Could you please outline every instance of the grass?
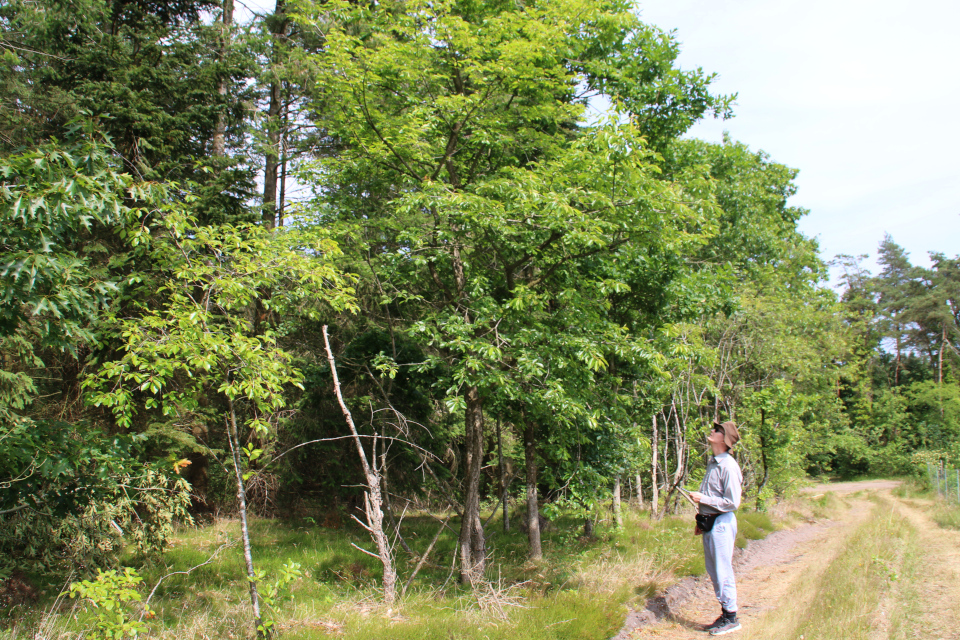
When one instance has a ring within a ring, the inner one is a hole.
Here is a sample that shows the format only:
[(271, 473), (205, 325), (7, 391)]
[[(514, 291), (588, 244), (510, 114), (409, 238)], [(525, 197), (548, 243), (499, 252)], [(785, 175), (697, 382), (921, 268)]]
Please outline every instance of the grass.
[[(505, 534), (497, 521), (491, 522), (489, 582), (474, 591), (460, 586), (450, 564), (456, 547), (458, 523), (451, 521), (403, 601), (390, 609), (382, 605), (380, 562), (351, 546), (371, 547), (365, 532), (357, 528), (324, 529), (310, 520), (254, 520), (250, 524), (256, 567), (265, 571), (268, 583), (277, 578), (284, 563), (297, 562), (304, 576), (293, 584), (289, 596), (270, 613), (284, 637), (305, 639), (335, 637), (344, 639), (383, 638), (386, 627), (390, 638), (433, 639), (605, 639), (615, 634), (622, 624), (629, 605), (644, 601), (680, 577), (704, 573), (701, 540), (692, 535), (693, 521), (689, 515), (653, 521), (645, 514), (627, 510), (624, 527), (599, 526), (597, 538), (581, 538), (582, 522), (563, 518), (551, 524), (543, 534), (544, 560), (528, 562), (526, 535), (516, 530)], [(239, 525), (235, 520), (223, 519), (202, 528), (180, 530), (171, 548), (158, 561), (128, 556), (123, 564), (136, 567), (144, 578), (145, 592), (161, 581), (150, 603), (157, 616), (150, 621), (151, 636), (181, 640), (185, 638), (241, 639), (251, 635), (248, 593), (241, 547), (237, 542)], [(20, 613), (17, 631), (0, 632), (0, 639), (33, 636), (41, 623), (58, 627), (44, 637), (67, 637), (92, 626), (93, 610), (69, 600), (44, 614), (58, 588), (49, 590), (47, 600), (34, 610)], [(402, 524), (404, 539), (416, 554), (424, 552), (441, 523), (428, 512), (406, 515)], [(774, 518), (765, 513), (741, 512), (738, 544), (761, 538), (777, 528)], [(417, 561), (397, 546), (396, 561), (402, 586)], [(208, 561), (219, 550), (210, 563), (181, 574)]]
[(889, 591), (882, 606), (890, 614), (887, 623), (887, 637), (891, 640), (904, 640), (917, 637), (917, 621), (918, 612), (914, 604), (922, 598), (921, 590), (925, 588), (922, 567), (923, 554), (916, 539), (916, 532), (907, 527), (901, 555), (898, 579)]
[(745, 548), (750, 540), (760, 540), (779, 528), (773, 521), (768, 513), (764, 512), (743, 512), (737, 514), (738, 533), (735, 544), (738, 548)]
[(816, 596), (807, 611), (807, 616), (796, 631), (798, 637), (830, 637), (867, 640), (874, 625), (873, 615), (884, 595), (899, 578), (898, 573), (903, 565), (905, 550), (915, 534), (906, 520), (891, 510), (888, 503), (879, 502), (869, 517), (852, 535), (848, 543), (823, 574), (816, 589)]
[(940, 527), (949, 529), (960, 530), (960, 506), (956, 501), (948, 500), (938, 495), (925, 483), (912, 479), (903, 481), (893, 492), (899, 497), (929, 502), (927, 508), (931, 517)]
[(960, 530), (960, 507), (953, 505), (949, 505), (943, 504), (933, 512), (932, 517), (939, 526), (946, 528)]
[[(886, 633), (908, 628), (910, 623), (899, 604), (908, 594), (905, 587), (914, 587), (919, 554), (915, 530), (889, 500), (868, 496), (874, 502), (872, 507), (818, 546), (809, 550), (806, 569), (798, 574), (775, 613), (768, 614), (745, 629), (743, 640), (766, 640), (772, 638), (812, 638), (854, 640), (867, 640), (874, 637), (895, 637)], [(832, 502), (841, 500), (834, 496), (817, 505), (815, 500), (809, 507), (814, 509), (837, 508)], [(879, 618), (883, 611), (891, 612), (884, 619)], [(885, 630), (880, 636), (876, 635), (879, 628)]]
[[(378, 561), (357, 551), (349, 544), (369, 545), (358, 530), (318, 530), (277, 522), (255, 521), (253, 532), (255, 558), (268, 575), (276, 574), (283, 561), (298, 561), (305, 569), (305, 579), (296, 584), (294, 599), (277, 612), (285, 635), (295, 639), (325, 637), (331, 629), (344, 639), (382, 637), (384, 624), (389, 624), (391, 638), (447, 638), (453, 628), (457, 638), (608, 638), (621, 626), (629, 598), (644, 595), (662, 584), (664, 568), (685, 572), (697, 571), (697, 546), (692, 543), (687, 519), (670, 518), (656, 524), (634, 514), (622, 531), (608, 530), (600, 537), (588, 540), (576, 537), (580, 523), (559, 521), (544, 534), (545, 559), (535, 564), (526, 561), (526, 536), (520, 532), (498, 533), (491, 538), (495, 581), (478, 595), (458, 585), (450, 572), (449, 560), (456, 546), (456, 527), (442, 535), (430, 562), (413, 583), (409, 597), (399, 606), (389, 610), (378, 604), (381, 570)], [(211, 637), (241, 636), (244, 631), (229, 620), (245, 619), (242, 566), (238, 551), (195, 581), (179, 576), (168, 587), (165, 581), (163, 599), (157, 606), (167, 631), (178, 636), (183, 628), (206, 628)], [(189, 531), (168, 555), (172, 569), (198, 563), (215, 544), (208, 531)], [(436, 520), (426, 514), (405, 519), (405, 537), (414, 551), (423, 551), (437, 529)], [(412, 571), (413, 560), (399, 552), (398, 563), (402, 580)], [(202, 621), (191, 612), (204, 612)]]

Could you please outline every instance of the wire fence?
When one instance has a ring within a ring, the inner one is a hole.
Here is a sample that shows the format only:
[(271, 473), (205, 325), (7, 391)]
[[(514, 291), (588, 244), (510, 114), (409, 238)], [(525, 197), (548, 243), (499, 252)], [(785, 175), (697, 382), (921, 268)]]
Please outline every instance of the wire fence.
[(931, 488), (935, 489), (939, 495), (949, 502), (956, 502), (960, 505), (960, 469), (948, 467), (943, 464), (933, 464), (927, 463), (927, 469), (928, 477)]

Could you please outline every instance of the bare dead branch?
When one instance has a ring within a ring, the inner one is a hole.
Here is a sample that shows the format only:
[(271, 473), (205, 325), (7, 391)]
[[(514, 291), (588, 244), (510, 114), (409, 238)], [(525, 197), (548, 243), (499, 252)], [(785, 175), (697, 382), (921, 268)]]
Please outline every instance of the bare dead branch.
[(452, 516), (448, 515), (441, 524), (425, 552), (420, 558), (418, 563), (401, 590), (401, 598), (404, 597), (407, 591), (417, 574), (422, 568), (446, 526)]
[(232, 540), (228, 540), (220, 545), (207, 560), (184, 571), (177, 571), (166, 574), (157, 580), (150, 593), (143, 604), (143, 611), (138, 619), (142, 620), (147, 611), (147, 606), (154, 595), (157, 589), (165, 579), (174, 575), (188, 575), (195, 570), (211, 563), (224, 548), (231, 547), (236, 543)]

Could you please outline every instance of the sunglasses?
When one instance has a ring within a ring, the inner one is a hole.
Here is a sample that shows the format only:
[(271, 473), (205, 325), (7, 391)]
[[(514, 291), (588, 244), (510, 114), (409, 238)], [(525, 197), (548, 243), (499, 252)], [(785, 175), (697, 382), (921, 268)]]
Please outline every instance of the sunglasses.
[(718, 432), (722, 434), (725, 434), (723, 427), (717, 426), (716, 425), (713, 429), (714, 432)]

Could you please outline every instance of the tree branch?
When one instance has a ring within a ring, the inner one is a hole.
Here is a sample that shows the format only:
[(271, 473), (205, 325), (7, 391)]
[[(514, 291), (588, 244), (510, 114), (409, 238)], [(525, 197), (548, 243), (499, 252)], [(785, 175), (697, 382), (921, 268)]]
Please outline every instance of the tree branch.
[(188, 575), (193, 571), (212, 562), (216, 557), (224, 548), (233, 546), (236, 543), (232, 540), (228, 540), (219, 546), (214, 552), (206, 561), (191, 568), (185, 571), (177, 571), (169, 573), (163, 576), (157, 581), (143, 604), (144, 610), (139, 617), (141, 621), (146, 613), (148, 605), (162, 581), (171, 576), (176, 575)]

